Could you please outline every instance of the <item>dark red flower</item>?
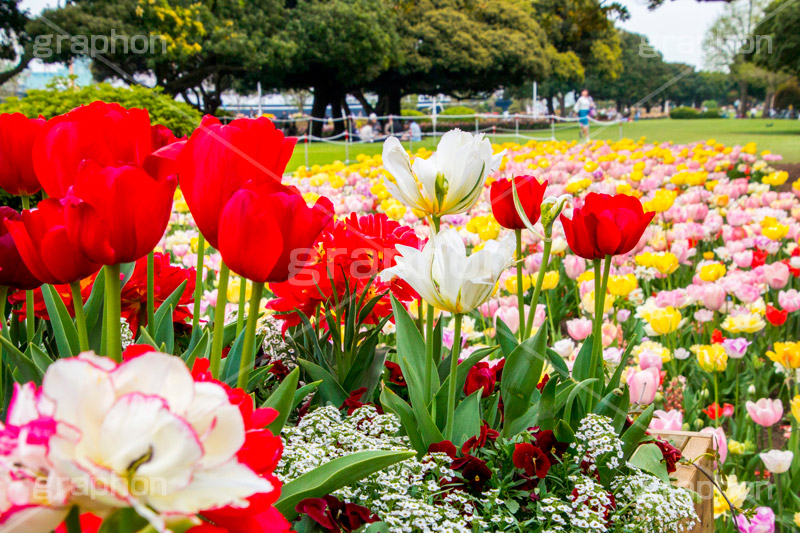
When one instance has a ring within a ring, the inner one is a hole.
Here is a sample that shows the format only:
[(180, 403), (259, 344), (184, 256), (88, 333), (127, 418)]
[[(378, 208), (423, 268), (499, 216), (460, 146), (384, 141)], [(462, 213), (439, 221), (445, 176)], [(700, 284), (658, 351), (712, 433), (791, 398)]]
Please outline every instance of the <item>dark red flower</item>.
[(485, 398), (491, 395), (494, 391), (496, 380), (496, 374), (494, 369), (486, 362), (479, 362), (472, 367), (467, 374), (463, 390), (466, 396), (468, 396), (482, 388), (481, 398)]
[(13, 195), (32, 195), (42, 189), (34, 171), (33, 156), (33, 145), (37, 135), (45, 124), (45, 120), (41, 118), (31, 119), (20, 113), (6, 114), (0, 115), (0, 187)]
[(7, 229), (7, 221), (15, 222), (21, 219), (21, 215), (11, 207), (0, 206), (0, 285), (18, 289), (32, 289), (38, 287), (42, 284), (26, 266), (11, 235)]
[(765, 316), (769, 323), (775, 326), (782, 326), (786, 321), (788, 317), (788, 310), (780, 310), (776, 308), (769, 303), (766, 308)]
[(428, 453), (443, 453), (452, 459), (456, 459), (457, 449), (453, 443), (449, 440), (445, 440), (437, 443), (433, 443), (429, 445), (428, 449)]
[(349, 533), (357, 530), (364, 525), (378, 521), (379, 517), (371, 513), (368, 508), (352, 503), (343, 503), (334, 496), (328, 495), (323, 498), (307, 498), (299, 502), (295, 508), (298, 513), (307, 515), (329, 533)]
[(476, 450), (484, 447), (488, 441), (496, 440), (499, 435), (498, 431), (491, 429), (487, 423), (483, 421), (479, 434), (471, 437), (462, 445), (462, 453), (467, 454), (472, 450)]
[(46, 199), (39, 203), (36, 209), (23, 212), (18, 220), (7, 220), (5, 224), (15, 243), (19, 253), (31, 273), (44, 283), (55, 285), (73, 283), (96, 273), (102, 265), (92, 261), (70, 244), (67, 234), (65, 210), (60, 200)]
[(550, 379), (550, 375), (548, 374), (544, 374), (544, 375), (540, 381), (537, 385), (537, 390), (542, 391), (547, 384)]
[(706, 408), (701, 410), (712, 420), (723, 417), (731, 417), (734, 413), (734, 406), (729, 403), (725, 403), (721, 408), (718, 403), (713, 403)]
[(551, 464), (545, 453), (539, 448), (529, 443), (516, 443), (512, 457), (512, 461), (515, 467), (519, 468), (525, 471), (526, 475), (531, 476), (535, 475), (542, 480), (547, 474), (551, 466)]
[(561, 458), (568, 448), (569, 444), (557, 440), (553, 431), (551, 430), (537, 430), (532, 433), (535, 446), (544, 452), (551, 464), (556, 464)]
[(451, 464), (452, 469), (460, 472), (465, 484), (469, 490), (475, 493), (482, 493), (485, 488), (485, 484), (492, 476), (492, 472), (487, 466), (485, 461), (471, 455), (467, 455), (463, 457), (455, 460)]
[(389, 381), (397, 385), (405, 387), (407, 384), (402, 373), (400, 366), (396, 363), (387, 360), (384, 363), (385, 367), (389, 370)]
[(573, 219), (567, 218), (563, 213), (560, 217), (568, 244), (575, 254), (588, 260), (601, 259), (608, 255), (624, 255), (635, 247), (655, 214), (654, 212), (644, 212), (641, 202), (637, 198), (622, 194), (612, 196), (604, 194), (590, 193), (586, 197), (582, 207), (573, 209)]
[[(508, 229), (525, 229), (525, 225), (516, 210), (512, 187), (512, 181), (508, 179), (501, 179), (492, 183), (490, 190), (490, 197), (493, 215), (499, 224)], [(513, 177), (513, 183), (516, 188), (520, 202), (530, 223), (534, 224), (539, 220), (541, 213), (541, 205), (548, 182), (540, 183), (535, 176), (526, 175)]]
[(656, 439), (655, 443), (661, 451), (663, 456), (663, 459), (666, 465), (668, 473), (672, 473), (676, 471), (676, 464), (681, 459), (682, 455), (680, 450), (672, 445), (668, 442), (660, 439)]
[[(220, 220), (226, 205), (238, 190), (249, 181), (256, 185), (271, 181), (279, 185), (296, 143), (296, 138), (287, 138), (265, 117), (255, 119), (241, 118), (223, 126), (216, 117), (205, 116), (199, 128), (194, 131), (178, 159), (179, 175), (182, 192), (200, 232), (213, 247), (219, 249)], [(284, 224), (291, 227), (295, 221)]]

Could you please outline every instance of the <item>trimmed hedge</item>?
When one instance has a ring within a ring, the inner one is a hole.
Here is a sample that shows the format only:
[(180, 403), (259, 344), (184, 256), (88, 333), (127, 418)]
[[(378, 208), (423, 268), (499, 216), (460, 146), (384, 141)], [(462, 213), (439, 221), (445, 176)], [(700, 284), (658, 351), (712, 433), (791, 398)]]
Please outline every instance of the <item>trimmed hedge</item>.
[(0, 106), (0, 113), (20, 112), (29, 117), (43, 116), (48, 119), (67, 112), (75, 108), (95, 101), (114, 102), (128, 108), (141, 108), (148, 109), (152, 124), (162, 124), (168, 127), (178, 136), (188, 135), (200, 124), (201, 113), (188, 104), (176, 101), (158, 88), (153, 89), (141, 86), (123, 87), (115, 87), (105, 83), (72, 89), (62, 89), (54, 88), (30, 90), (24, 98), (10, 97)]
[(678, 107), (670, 110), (670, 118), (675, 119), (695, 119), (716, 118), (720, 118), (721, 115), (718, 109), (710, 109), (707, 111), (703, 112), (691, 107)]

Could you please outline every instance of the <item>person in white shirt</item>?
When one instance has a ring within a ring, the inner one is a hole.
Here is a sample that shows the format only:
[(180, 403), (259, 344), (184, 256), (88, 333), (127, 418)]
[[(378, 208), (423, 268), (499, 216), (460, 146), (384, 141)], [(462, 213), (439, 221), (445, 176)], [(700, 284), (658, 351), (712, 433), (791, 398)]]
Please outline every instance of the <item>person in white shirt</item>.
[(595, 108), (595, 105), (587, 89), (583, 89), (580, 96), (575, 103), (574, 110), (578, 115), (581, 132), (582, 137), (588, 140), (589, 136), (589, 117), (591, 110)]

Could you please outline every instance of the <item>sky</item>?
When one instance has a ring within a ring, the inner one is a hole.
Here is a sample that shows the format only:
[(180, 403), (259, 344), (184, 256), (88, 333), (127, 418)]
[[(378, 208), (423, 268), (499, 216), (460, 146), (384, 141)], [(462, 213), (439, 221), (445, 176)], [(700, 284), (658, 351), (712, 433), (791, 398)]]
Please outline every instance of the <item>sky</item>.
[(646, 35), (653, 46), (664, 55), (664, 61), (686, 63), (702, 68), (703, 64), (702, 40), (708, 28), (724, 8), (725, 2), (719, 1), (698, 2), (697, 0), (666, 0), (663, 5), (652, 11), (646, 7), (646, 0), (618, 0), (627, 7), (631, 15), (629, 20), (617, 25), (628, 31)]
[[(723, 1), (666, 0), (664, 4), (652, 12), (646, 8), (646, 0), (617, 0), (627, 7), (631, 15), (629, 20), (618, 25), (626, 30), (646, 35), (651, 43), (663, 54), (666, 61), (687, 63), (702, 68), (702, 41), (707, 29), (722, 10), (724, 5)], [(35, 14), (47, 7), (55, 7), (58, 0), (23, 0), (21, 4)]]

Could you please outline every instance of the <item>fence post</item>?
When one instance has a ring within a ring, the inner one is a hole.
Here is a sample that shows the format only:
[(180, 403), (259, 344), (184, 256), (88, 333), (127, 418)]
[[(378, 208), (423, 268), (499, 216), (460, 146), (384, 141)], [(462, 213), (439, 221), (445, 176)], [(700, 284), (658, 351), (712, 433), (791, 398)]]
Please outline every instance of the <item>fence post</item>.
[(479, 119), (477, 113), (475, 116), (475, 134), (477, 135), (479, 132)]
[(623, 129), (622, 122), (618, 117), (617, 122), (618, 120), (619, 135), (619, 139), (622, 140), (623, 138)]
[(496, 144), (496, 125), (492, 125), (492, 135), (493, 137), (492, 142)]
[(551, 129), (551, 140), (554, 141), (555, 141), (555, 127), (554, 129), (555, 119), (553, 118), (552, 117), (550, 121)]
[(349, 131), (345, 129), (345, 164), (349, 164)]
[(518, 140), (519, 138), (519, 119), (517, 115), (515, 113), (515, 140)]
[(305, 156), (305, 163), (306, 169), (309, 169), (309, 153), (308, 149), (309, 137), (308, 131), (304, 136), (304, 140), (305, 140), (304, 144)]

